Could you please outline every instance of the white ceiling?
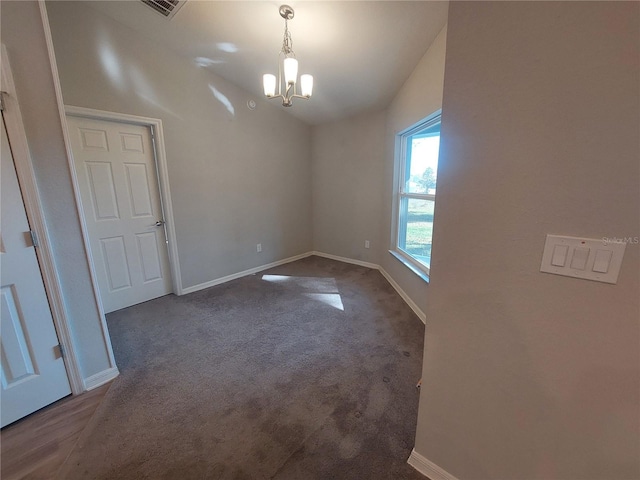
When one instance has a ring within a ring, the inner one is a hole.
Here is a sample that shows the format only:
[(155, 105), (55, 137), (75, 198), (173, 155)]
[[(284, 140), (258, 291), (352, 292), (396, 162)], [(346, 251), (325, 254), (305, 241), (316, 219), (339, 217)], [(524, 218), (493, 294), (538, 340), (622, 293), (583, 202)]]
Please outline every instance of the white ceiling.
[[(287, 1), (295, 10), (295, 18), (289, 22), (294, 50), (299, 61), (299, 73), (311, 73), (314, 77), (314, 94), (310, 100), (297, 99), (287, 112), (313, 125), (384, 107), (390, 102), (447, 21), (448, 2), (442, 1)], [(277, 73), (277, 59), (282, 43), (284, 23), (278, 12), (279, 6), (286, 1), (218, 1), (188, 0), (172, 19), (168, 20), (137, 0), (123, 1), (90, 1), (90, 5), (160, 45), (192, 60), (255, 95), (262, 96), (262, 74)]]

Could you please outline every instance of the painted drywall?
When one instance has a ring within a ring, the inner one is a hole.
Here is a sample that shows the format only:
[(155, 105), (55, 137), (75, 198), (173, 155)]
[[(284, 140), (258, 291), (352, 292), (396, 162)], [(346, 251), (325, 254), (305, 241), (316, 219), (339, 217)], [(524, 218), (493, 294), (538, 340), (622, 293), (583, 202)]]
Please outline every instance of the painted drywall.
[[(286, 114), (280, 105), (261, 98), (255, 98), (192, 60), (178, 56), (162, 45), (149, 42), (137, 33), (81, 2), (55, 1), (47, 4), (65, 104), (156, 118), (163, 120), (170, 186), (177, 234), (177, 244), (183, 288), (187, 288), (312, 250), (311, 225), (310, 127)], [(256, 100), (257, 106), (254, 112), (247, 107), (247, 100)], [(262, 253), (255, 252), (257, 243), (262, 243)]]
[[(312, 135), (312, 201), (314, 250), (335, 255), (380, 265), (421, 310), (425, 309), (427, 283), (389, 253), (392, 243), (394, 172), (395, 135), (413, 125), (441, 108), (446, 44), (446, 25), (428, 49), (386, 111), (363, 114), (339, 121), (314, 127)], [(364, 247), (365, 239), (370, 241), (370, 249)]]
[[(382, 197), (377, 186), (381, 184), (384, 165), (384, 148), (385, 112), (360, 115), (336, 122), (314, 127), (312, 137), (312, 198), (314, 250), (352, 259), (378, 264), (382, 246), (380, 239)], [(371, 247), (365, 248), (366, 239)]]
[[(640, 357), (639, 338), (640, 324), (640, 151), (638, 142), (640, 95), (640, 4), (634, 2), (451, 2), (449, 11), (438, 193), (422, 385), (415, 451), (458, 478), (529, 479), (640, 479)], [(540, 263), (546, 233), (598, 238), (607, 237), (630, 238), (617, 284), (613, 285), (540, 273)]]
[[(387, 111), (385, 141), (385, 160), (382, 181), (380, 185), (382, 200), (380, 214), (382, 229), (380, 240), (383, 246), (379, 263), (424, 313), (428, 299), (425, 293), (428, 288), (427, 283), (388, 252), (391, 247), (394, 230), (393, 225), (393, 197), (397, 192), (394, 162), (396, 134), (414, 125), (442, 107), (442, 93), (443, 89), (447, 26), (446, 25), (436, 38), (392, 102)], [(434, 223), (434, 229), (439, 227)]]
[(43, 206), (45, 220), (52, 246), (54, 259), (68, 316), (68, 320), (82, 376), (86, 379), (111, 367), (107, 348), (101, 327), (101, 318), (91, 284), (91, 279), (78, 218), (66, 153), (52, 75), (38, 2), (4, 2), (0, 2), (1, 40), (6, 47), (14, 78), (38, 189)]

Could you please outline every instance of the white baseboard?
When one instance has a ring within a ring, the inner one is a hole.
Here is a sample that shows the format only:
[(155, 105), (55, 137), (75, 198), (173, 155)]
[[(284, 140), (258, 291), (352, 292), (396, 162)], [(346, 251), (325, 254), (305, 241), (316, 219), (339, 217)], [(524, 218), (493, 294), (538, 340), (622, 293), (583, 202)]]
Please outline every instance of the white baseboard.
[(376, 264), (334, 255), (316, 251), (312, 251), (310, 255), (314, 255), (356, 265), (378, 270), (392, 286), (423, 323), (426, 323), (426, 315), (406, 293), (400, 286), (381, 266)]
[(281, 265), (289, 263), (311, 256), (312, 252), (307, 252), (302, 254), (260, 266), (223, 277), (182, 289), (182, 294), (188, 294), (237, 279), (246, 276), (250, 275)]
[(380, 269), (379, 265), (372, 263), (339, 256), (317, 251), (313, 251), (309, 254), (322, 257), (346, 263), (353, 264), (373, 269)]
[(413, 449), (407, 462), (409, 464), (419, 472), (431, 480), (458, 480), (454, 476), (444, 470), (440, 467), (419, 454)]
[(417, 305), (406, 293), (400, 286), (382, 267), (378, 267), (379, 270), (384, 277), (388, 281), (407, 304), (414, 312), (425, 325), (426, 323), (426, 315)]
[(311, 251), (302, 254), (243, 271), (183, 289), (182, 294), (188, 294), (214, 286), (278, 266), (296, 261), (313, 255), (355, 265), (378, 270), (397, 292), (423, 323), (426, 323), (426, 315), (398, 284), (380, 265), (372, 263), (317, 251)]
[(84, 385), (85, 391), (89, 391), (101, 386), (114, 379), (119, 375), (119, 370), (114, 367), (102, 371), (89, 377), (84, 380)]

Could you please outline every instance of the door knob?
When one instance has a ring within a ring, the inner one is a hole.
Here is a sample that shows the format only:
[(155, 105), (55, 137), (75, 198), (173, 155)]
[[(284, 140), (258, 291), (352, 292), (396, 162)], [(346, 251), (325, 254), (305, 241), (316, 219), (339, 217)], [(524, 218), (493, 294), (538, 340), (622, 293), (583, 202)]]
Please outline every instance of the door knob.
[(155, 224), (156, 227), (164, 226), (165, 222), (164, 220), (158, 220)]

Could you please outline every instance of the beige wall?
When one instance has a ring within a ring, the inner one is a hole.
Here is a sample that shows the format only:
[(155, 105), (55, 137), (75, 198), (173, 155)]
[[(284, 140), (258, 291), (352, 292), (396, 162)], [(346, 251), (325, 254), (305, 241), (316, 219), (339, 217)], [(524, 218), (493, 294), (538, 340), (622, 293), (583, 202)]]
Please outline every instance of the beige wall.
[[(382, 112), (363, 114), (335, 122), (313, 127), (312, 140), (312, 200), (314, 250), (322, 252), (381, 265), (421, 310), (425, 312), (427, 283), (388, 253), (392, 243), (395, 139), (397, 133), (413, 125), (441, 108), (446, 44), (446, 26), (438, 35), (387, 109)], [(364, 240), (370, 240), (370, 249), (364, 249)]]
[(639, 354), (640, 288), (640, 244), (628, 243), (617, 286), (539, 273), (541, 256), (546, 233), (599, 237), (640, 237), (639, 63), (639, 4), (635, 2), (451, 2), (449, 14), (441, 154), (426, 337), (423, 380), (415, 451), (459, 478), (640, 479), (640, 358)]
[[(313, 127), (312, 140), (313, 231), (314, 249), (322, 252), (381, 265), (421, 310), (425, 311), (427, 283), (388, 253), (392, 243), (392, 208), (394, 189), (394, 150), (396, 134), (418, 122), (441, 108), (446, 40), (446, 26), (438, 35), (387, 109), (382, 112), (363, 114), (335, 122)], [(364, 249), (364, 240), (370, 240), (370, 249)]]
[[(312, 201), (314, 250), (344, 257), (378, 264), (383, 245), (380, 240), (382, 196), (377, 186), (381, 184), (384, 166), (384, 139), (385, 117), (384, 112), (359, 115), (337, 122), (314, 127), (312, 138)], [(370, 240), (370, 249), (365, 249), (365, 240)]]
[(0, 8), (2, 42), (6, 47), (20, 104), (26, 134), (46, 224), (52, 245), (54, 260), (59, 279), (81, 373), (84, 379), (110, 368), (110, 361), (101, 326), (101, 318), (91, 284), (91, 279), (79, 223), (69, 170), (52, 75), (38, 2), (13, 2), (1, 1)]
[[(251, 95), (196, 64), (144, 39), (128, 28), (80, 2), (55, 2), (47, 4), (65, 104), (163, 119), (171, 194), (173, 203), (183, 287), (189, 287), (311, 250), (311, 225), (310, 128), (284, 112), (281, 106), (256, 97), (257, 109), (251, 112), (246, 105)], [(262, 243), (263, 253), (256, 254), (256, 243)]]
[(382, 198), (380, 214), (382, 225), (381, 241), (384, 247), (380, 259), (380, 264), (416, 304), (425, 313), (427, 300), (425, 292), (428, 288), (428, 284), (387, 252), (392, 245), (393, 225), (393, 196), (396, 192), (394, 170), (395, 139), (397, 134), (420, 121), (442, 107), (442, 98), (447, 29), (446, 25), (436, 38), (394, 99), (387, 111), (385, 145), (385, 162), (381, 186)]

